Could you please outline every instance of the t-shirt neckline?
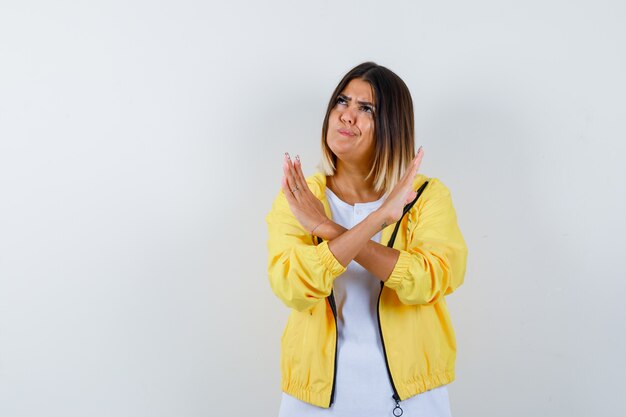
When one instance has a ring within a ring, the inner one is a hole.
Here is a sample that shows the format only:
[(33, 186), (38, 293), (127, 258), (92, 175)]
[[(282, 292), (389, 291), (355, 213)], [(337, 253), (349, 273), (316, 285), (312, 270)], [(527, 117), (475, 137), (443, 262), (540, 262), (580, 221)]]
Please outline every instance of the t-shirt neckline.
[(356, 203), (352, 205), (346, 202), (341, 199), (326, 185), (326, 190), (327, 194), (335, 201), (347, 207), (352, 208), (357, 208), (355, 207), (367, 209), (372, 208), (376, 208), (381, 205), (384, 200), (384, 195), (378, 199), (374, 201), (361, 203)]

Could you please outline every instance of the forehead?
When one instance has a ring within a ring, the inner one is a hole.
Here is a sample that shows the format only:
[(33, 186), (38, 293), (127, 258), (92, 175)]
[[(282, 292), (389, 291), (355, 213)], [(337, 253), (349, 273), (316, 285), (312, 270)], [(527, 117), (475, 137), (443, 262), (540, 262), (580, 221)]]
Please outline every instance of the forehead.
[(373, 92), (370, 84), (362, 79), (352, 79), (344, 88), (341, 93), (351, 98), (355, 98), (360, 101), (364, 101), (373, 102)]

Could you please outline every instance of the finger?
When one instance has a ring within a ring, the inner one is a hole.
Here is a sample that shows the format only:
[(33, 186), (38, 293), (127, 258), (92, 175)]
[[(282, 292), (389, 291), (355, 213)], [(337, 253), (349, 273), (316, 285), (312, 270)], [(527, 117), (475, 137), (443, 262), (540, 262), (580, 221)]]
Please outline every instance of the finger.
[(423, 154), (419, 151), (418, 152), (414, 158), (409, 164), (406, 169), (401, 179), (401, 181), (406, 183), (410, 181), (416, 176), (417, 170), (419, 166), (419, 163), (421, 163), (421, 158)]
[(297, 198), (298, 191), (293, 191), (297, 188), (297, 183), (293, 171), (293, 166), (288, 153), (285, 153), (285, 158), (283, 162), (283, 168), (284, 174), (286, 178), (288, 187), (290, 192)]
[(421, 165), (422, 160), (424, 155), (424, 151), (421, 145), (414, 160), (414, 164), (415, 174), (416, 175)]
[(401, 181), (405, 187), (412, 188), (414, 180), (417, 177), (423, 156), (423, 151), (422, 147), (420, 147), (414, 158), (409, 165), (401, 180)]
[(411, 163), (410, 167), (407, 171), (407, 177), (413, 179), (416, 177), (423, 158), (424, 152), (422, 147), (420, 145), (420, 147), (414, 158)]
[(298, 198), (299, 202), (302, 196), (303, 197), (308, 188), (306, 181), (303, 174), (302, 174), (300, 161), (299, 160), (299, 156), (297, 155), (290, 165), (290, 169), (292, 176), (293, 181), (294, 179), (294, 188), (299, 189), (293, 193)]
[(300, 159), (299, 155), (296, 155), (296, 159), (294, 163), (294, 168), (296, 173), (297, 181), (298, 179), (298, 184), (301, 189), (308, 188), (308, 186), (306, 182), (306, 179), (303, 173)]
[(283, 175), (281, 178), (281, 188), (283, 191), (288, 201), (293, 197), (290, 190), (285, 176)]

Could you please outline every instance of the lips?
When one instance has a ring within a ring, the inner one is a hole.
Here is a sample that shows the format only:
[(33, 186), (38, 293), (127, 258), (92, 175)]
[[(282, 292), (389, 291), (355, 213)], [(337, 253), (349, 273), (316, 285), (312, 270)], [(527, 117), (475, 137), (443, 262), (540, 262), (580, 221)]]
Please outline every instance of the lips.
[(355, 133), (347, 129), (338, 129), (338, 131), (341, 135), (346, 136), (355, 136)]

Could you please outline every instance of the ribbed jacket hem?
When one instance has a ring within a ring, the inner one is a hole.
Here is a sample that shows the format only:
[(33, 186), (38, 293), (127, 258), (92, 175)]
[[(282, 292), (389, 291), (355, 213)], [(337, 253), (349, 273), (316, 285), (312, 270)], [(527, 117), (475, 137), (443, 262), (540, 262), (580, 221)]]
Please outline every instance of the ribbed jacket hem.
[(313, 391), (307, 388), (295, 384), (288, 381), (282, 381), (282, 391), (300, 400), (319, 407), (325, 408), (329, 408), (330, 396), (330, 389), (321, 392)]
[[(455, 374), (453, 370), (449, 370), (440, 373), (429, 375), (425, 377), (402, 383), (398, 383), (396, 387), (398, 391), (401, 401), (435, 388), (451, 383), (455, 378)], [(284, 380), (281, 384), (282, 391), (304, 402), (324, 408), (329, 408), (330, 394), (330, 389), (322, 392), (313, 391), (305, 387)]]
[(411, 397), (454, 381), (455, 377), (454, 369), (426, 376), (415, 380), (397, 384), (397, 388), (401, 401), (405, 400)]

